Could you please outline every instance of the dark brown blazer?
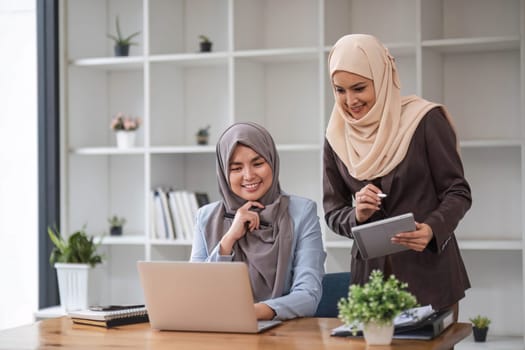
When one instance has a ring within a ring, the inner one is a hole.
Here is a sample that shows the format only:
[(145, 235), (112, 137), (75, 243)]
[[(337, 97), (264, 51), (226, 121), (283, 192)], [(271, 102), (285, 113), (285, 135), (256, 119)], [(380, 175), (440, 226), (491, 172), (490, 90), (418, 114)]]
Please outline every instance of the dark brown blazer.
[[(438, 310), (448, 307), (463, 298), (470, 284), (454, 233), (456, 227), (471, 205), (470, 187), (465, 178), (462, 163), (457, 150), (456, 136), (441, 109), (437, 107), (428, 112), (419, 124), (414, 134), (404, 160), (388, 175), (371, 181), (388, 195), (382, 202), (381, 209), (372, 216), (368, 222), (409, 212), (413, 213), (416, 221), (428, 224), (432, 229), (434, 237), (425, 250), (421, 252), (410, 250), (391, 255), (387, 258), (376, 258), (365, 261), (361, 257), (355, 244), (353, 245), (351, 266), (352, 283), (367, 283), (369, 274), (374, 269), (391, 271), (399, 279), (408, 283), (409, 289), (416, 297), (421, 305), (432, 304), (433, 308)], [(356, 225), (355, 212), (352, 202), (355, 193), (369, 182), (356, 180), (348, 172), (344, 164), (334, 152), (325, 139), (323, 159), (324, 163), (323, 186), (324, 191), (323, 200), (325, 219), (329, 227), (337, 234), (352, 238), (351, 227)]]

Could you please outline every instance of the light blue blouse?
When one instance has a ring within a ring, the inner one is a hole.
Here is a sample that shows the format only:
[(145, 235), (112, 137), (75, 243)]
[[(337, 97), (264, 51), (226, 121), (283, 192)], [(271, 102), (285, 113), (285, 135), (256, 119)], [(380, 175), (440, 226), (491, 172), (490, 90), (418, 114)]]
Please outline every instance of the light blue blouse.
[[(275, 311), (277, 319), (283, 320), (292, 318), (313, 316), (316, 310), (322, 294), (322, 280), (324, 273), (324, 264), (326, 256), (323, 245), (319, 220), (317, 213), (316, 203), (306, 198), (290, 195), (289, 210), (290, 216), (293, 222), (294, 231), (290, 262), (285, 283), (285, 288), (283, 296), (268, 300), (262, 301)], [(205, 237), (206, 224), (212, 212), (221, 202), (214, 202), (200, 208), (197, 214), (192, 251), (190, 260), (202, 262), (233, 261), (233, 255), (223, 256), (219, 255), (219, 243), (208, 255), (208, 249)]]

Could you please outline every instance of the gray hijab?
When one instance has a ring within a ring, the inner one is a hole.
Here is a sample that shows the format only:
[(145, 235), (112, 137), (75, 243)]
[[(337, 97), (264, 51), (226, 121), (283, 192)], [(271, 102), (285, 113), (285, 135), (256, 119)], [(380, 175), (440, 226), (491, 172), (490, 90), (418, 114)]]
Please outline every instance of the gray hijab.
[(266, 207), (262, 210), (258, 210), (260, 219), (269, 225), (261, 225), (259, 229), (249, 232), (235, 243), (233, 248), (235, 261), (244, 261), (248, 266), (254, 298), (256, 302), (282, 296), (290, 257), (293, 238), (293, 226), (288, 210), (289, 197), (282, 194), (279, 182), (279, 159), (275, 144), (269, 132), (260, 125), (249, 122), (243, 122), (234, 124), (224, 131), (219, 140), (216, 147), (216, 168), (219, 188), (219, 192), (222, 198), (222, 204), (218, 206), (212, 214), (206, 226), (206, 238), (208, 249), (213, 250), (231, 226), (235, 213), (246, 201), (232, 192), (229, 182), (229, 162), (235, 148), (239, 144), (249, 147), (265, 159), (273, 170), (273, 181), (271, 187), (258, 201)]

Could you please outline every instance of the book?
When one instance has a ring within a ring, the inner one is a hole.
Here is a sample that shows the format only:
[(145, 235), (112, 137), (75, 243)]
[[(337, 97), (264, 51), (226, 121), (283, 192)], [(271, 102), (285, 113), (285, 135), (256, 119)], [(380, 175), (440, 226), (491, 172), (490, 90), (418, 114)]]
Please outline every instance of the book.
[(179, 208), (177, 202), (175, 198), (175, 191), (171, 190), (167, 193), (168, 197), (169, 208), (172, 216), (176, 234), (176, 238), (183, 240), (187, 239), (186, 233), (183, 228), (183, 224)]
[(209, 197), (207, 193), (205, 192), (195, 192), (195, 195), (198, 205), (199, 208), (205, 205), (210, 203)]
[(172, 217), (171, 212), (169, 208), (167, 194), (170, 190), (165, 190), (159, 186), (156, 190), (160, 198), (161, 202), (162, 215), (166, 230), (166, 236), (163, 238), (171, 239), (176, 239), (176, 234), (174, 230), (174, 226)]
[[(429, 340), (434, 338), (440, 334), (453, 323), (453, 314), (452, 310), (438, 311), (434, 311), (430, 305), (411, 309), (394, 318), (394, 339), (414, 339)], [(354, 336), (348, 326), (342, 325), (332, 330), (331, 335), (333, 336), (350, 337)], [(358, 329), (356, 336), (362, 336), (362, 331)]]
[(138, 307), (123, 308), (118, 310), (104, 311), (97, 311), (88, 309), (82, 310), (72, 311), (67, 314), (72, 319), (73, 323), (80, 324), (91, 325), (108, 328), (123, 325), (138, 323), (149, 322), (146, 306), (140, 306)]

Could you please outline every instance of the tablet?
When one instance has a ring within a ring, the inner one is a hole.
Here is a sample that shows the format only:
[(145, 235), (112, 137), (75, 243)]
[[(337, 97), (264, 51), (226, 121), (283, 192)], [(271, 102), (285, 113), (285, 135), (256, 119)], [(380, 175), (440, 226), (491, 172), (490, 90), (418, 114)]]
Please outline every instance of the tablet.
[(354, 226), (352, 229), (354, 240), (364, 260), (387, 255), (410, 249), (403, 245), (395, 244), (391, 242), (391, 238), (396, 234), (400, 232), (407, 232), (416, 230), (414, 217), (412, 213), (407, 213), (401, 215), (361, 225)]

